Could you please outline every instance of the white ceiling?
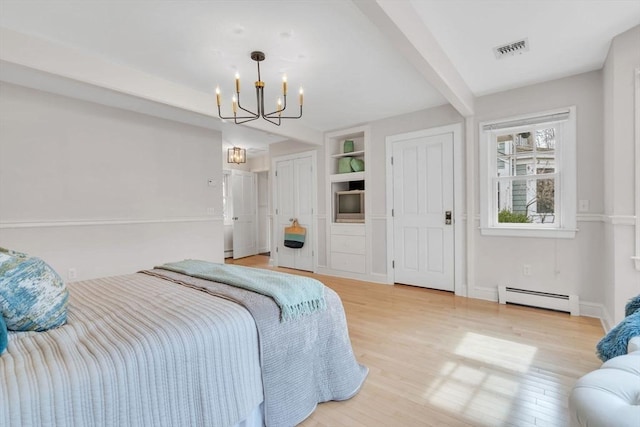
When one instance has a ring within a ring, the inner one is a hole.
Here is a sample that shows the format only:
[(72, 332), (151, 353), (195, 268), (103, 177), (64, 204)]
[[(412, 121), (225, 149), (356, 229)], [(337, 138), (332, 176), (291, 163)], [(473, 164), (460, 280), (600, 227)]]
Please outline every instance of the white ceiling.
[[(304, 115), (298, 124), (317, 131), (333, 130), (444, 104), (450, 100), (438, 84), (427, 80), (389, 30), (363, 11), (363, 5), (375, 0), (285, 0), (189, 1), (140, 0), (134, 1), (82, 0), (0, 0), (0, 26), (82, 51), (87, 54), (147, 73), (211, 96), (211, 117), (216, 115), (213, 91), (219, 84), (229, 113), (234, 72), (239, 71), (242, 83), (242, 103), (248, 107), (254, 103), (255, 64), (248, 56), (252, 50), (263, 50), (268, 58), (261, 64), (267, 102), (274, 102), (280, 91), (282, 72), (288, 75), (290, 107), (295, 107), (298, 87), (303, 85), (305, 93)], [(601, 68), (612, 37), (640, 23), (640, 0), (503, 0), (403, 0), (424, 24), (425, 36), (433, 36), (470, 90), (475, 96)], [(211, 120), (211, 126), (221, 129), (225, 143), (263, 150), (265, 144), (290, 138), (286, 123), (268, 133)], [(496, 61), (492, 47), (528, 37), (532, 50), (522, 55)], [(378, 0), (382, 6), (399, 0)]]

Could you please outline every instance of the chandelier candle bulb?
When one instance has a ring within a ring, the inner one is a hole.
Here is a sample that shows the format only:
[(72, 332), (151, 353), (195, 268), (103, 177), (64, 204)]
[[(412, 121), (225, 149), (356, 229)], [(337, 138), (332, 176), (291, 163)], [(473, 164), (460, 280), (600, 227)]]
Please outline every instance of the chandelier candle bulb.
[(282, 109), (282, 102), (281, 98), (278, 98), (277, 101), (277, 110), (279, 115), (281, 115)]
[(217, 106), (220, 107), (221, 105), (220, 87), (216, 87), (216, 96)]
[(235, 96), (233, 96), (232, 99), (232, 106), (233, 114), (236, 115), (237, 111), (237, 100)]
[(237, 72), (235, 75), (235, 80), (236, 92), (239, 93), (240, 91), (240, 84), (239, 75)]
[(300, 106), (303, 106), (303, 90), (304, 89), (300, 88), (299, 93), (299, 102)]
[(286, 95), (287, 93), (287, 76), (285, 75), (283, 75), (283, 95)]

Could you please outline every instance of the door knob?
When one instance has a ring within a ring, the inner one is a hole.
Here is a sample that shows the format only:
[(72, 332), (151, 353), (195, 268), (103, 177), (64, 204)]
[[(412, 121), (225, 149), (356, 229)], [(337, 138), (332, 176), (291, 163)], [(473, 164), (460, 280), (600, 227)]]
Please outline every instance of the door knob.
[(447, 225), (451, 225), (452, 223), (452, 211), (446, 211), (445, 214), (445, 224)]

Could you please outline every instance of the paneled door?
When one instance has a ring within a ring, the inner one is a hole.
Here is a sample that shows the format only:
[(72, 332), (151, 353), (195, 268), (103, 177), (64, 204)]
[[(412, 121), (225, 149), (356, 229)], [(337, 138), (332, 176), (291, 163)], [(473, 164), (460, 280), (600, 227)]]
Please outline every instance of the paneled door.
[[(273, 235), (275, 239), (277, 266), (309, 271), (314, 270), (314, 252), (313, 248), (315, 236), (314, 232), (315, 184), (314, 166), (315, 158), (312, 154), (302, 154), (297, 156), (275, 159), (274, 196), (275, 220), (275, 229)], [(303, 247), (298, 249), (284, 247), (284, 229), (292, 224), (293, 219), (297, 219), (299, 224), (306, 229), (306, 239)]]
[(406, 139), (396, 140), (393, 144), (393, 190), (394, 282), (450, 291), (454, 291), (453, 173), (453, 136), (451, 132), (434, 135), (426, 131), (406, 135)]
[(257, 254), (257, 221), (256, 208), (257, 204), (256, 191), (256, 178), (255, 173), (237, 170), (232, 170), (232, 174), (231, 178), (232, 184), (233, 214), (233, 258), (236, 259)]

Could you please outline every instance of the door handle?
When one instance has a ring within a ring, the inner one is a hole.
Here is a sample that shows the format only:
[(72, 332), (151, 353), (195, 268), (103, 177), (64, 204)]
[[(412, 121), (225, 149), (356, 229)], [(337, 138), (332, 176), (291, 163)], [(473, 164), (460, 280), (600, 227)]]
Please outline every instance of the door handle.
[(447, 225), (451, 225), (452, 223), (452, 211), (448, 210), (450, 211), (445, 211), (445, 224)]
[(289, 218), (289, 222), (293, 222), (294, 220), (294, 218)]

